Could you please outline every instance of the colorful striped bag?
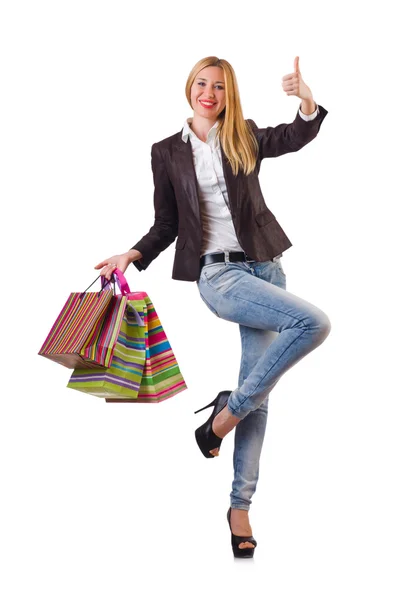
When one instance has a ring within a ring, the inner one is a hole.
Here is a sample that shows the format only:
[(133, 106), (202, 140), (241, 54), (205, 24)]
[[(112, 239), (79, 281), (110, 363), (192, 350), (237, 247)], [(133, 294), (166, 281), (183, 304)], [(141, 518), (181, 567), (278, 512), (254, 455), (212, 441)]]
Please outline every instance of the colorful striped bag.
[(126, 297), (116, 297), (110, 289), (105, 289), (106, 285), (102, 285), (102, 289), (98, 292), (71, 293), (51, 329), (38, 354), (69, 368), (95, 368), (99, 366), (110, 366), (116, 341), (125, 309)]
[(77, 368), (73, 372), (67, 387), (103, 398), (108, 402), (123, 402), (156, 403), (172, 397), (187, 388), (174, 354), (151, 299), (145, 292), (130, 292), (126, 279), (118, 268), (113, 273), (121, 291), (121, 295), (126, 298), (126, 305), (111, 364), (108, 368), (86, 369)]

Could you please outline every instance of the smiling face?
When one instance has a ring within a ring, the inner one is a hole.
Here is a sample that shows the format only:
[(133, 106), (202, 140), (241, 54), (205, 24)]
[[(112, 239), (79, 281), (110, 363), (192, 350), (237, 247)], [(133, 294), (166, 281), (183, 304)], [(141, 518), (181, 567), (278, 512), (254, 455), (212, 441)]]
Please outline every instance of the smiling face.
[(224, 109), (226, 105), (225, 85), (224, 73), (222, 67), (208, 66), (199, 71), (191, 87), (191, 103), (196, 116), (208, 118), (215, 122), (218, 116)]

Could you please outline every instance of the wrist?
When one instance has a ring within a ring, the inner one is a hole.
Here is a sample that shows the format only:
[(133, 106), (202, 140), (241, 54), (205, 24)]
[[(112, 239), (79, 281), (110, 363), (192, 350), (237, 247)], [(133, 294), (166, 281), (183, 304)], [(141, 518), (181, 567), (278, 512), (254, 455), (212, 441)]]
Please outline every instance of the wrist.
[(136, 261), (134, 260), (138, 260), (143, 257), (142, 256), (141, 252), (135, 249), (131, 249), (125, 253), (128, 258), (130, 263)]
[(309, 115), (315, 112), (317, 106), (314, 100), (312, 99), (303, 99), (301, 103), (300, 108), (301, 112), (306, 115)]

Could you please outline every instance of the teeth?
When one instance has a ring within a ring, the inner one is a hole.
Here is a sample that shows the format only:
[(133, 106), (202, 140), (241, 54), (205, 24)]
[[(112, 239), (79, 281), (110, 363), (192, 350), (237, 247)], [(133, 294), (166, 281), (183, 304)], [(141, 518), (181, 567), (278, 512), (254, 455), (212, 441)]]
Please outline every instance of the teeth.
[(215, 104), (213, 103), (201, 101), (201, 103), (205, 105), (212, 106)]

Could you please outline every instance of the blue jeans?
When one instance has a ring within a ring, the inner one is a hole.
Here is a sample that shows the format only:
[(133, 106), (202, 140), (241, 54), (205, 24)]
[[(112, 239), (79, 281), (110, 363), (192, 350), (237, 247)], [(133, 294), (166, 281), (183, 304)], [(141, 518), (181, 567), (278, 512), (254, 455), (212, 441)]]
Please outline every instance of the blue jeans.
[(242, 350), (238, 386), (228, 398), (228, 410), (240, 420), (235, 428), (235, 442), (233, 459), (234, 469), (234, 478), (230, 495), (232, 508), (249, 510), (251, 499), (255, 491), (259, 475), (259, 461), (267, 422), (269, 394), (284, 373), (323, 342), (329, 334), (331, 326), (328, 316), (319, 308), (286, 290), (286, 277), (279, 257), (263, 262), (229, 262), (226, 256), (226, 262), (208, 264), (203, 267), (197, 284), (201, 298), (215, 316), (239, 324)]

